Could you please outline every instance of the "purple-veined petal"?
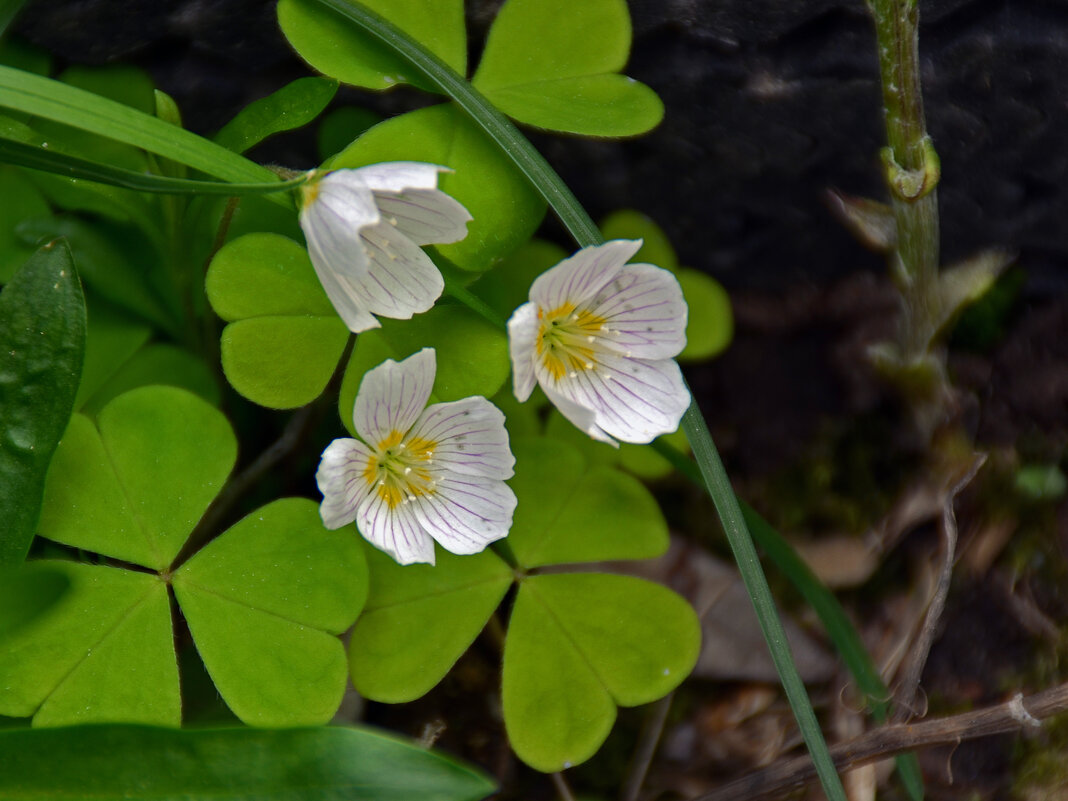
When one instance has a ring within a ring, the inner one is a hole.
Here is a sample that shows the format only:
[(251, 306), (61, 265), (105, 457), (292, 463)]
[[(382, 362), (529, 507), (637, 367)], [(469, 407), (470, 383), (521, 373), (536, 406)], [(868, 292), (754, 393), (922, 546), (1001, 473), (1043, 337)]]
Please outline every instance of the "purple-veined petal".
[[(690, 397), (677, 364), (671, 359), (651, 360), (630, 359), (617, 354), (603, 352), (598, 354), (596, 369), (580, 371), (569, 375), (552, 385), (554, 391), (576, 404), (594, 412), (596, 425), (612, 437), (628, 443), (649, 443), (658, 436), (675, 431), (690, 402)], [(545, 388), (546, 383), (539, 374)]]
[(353, 277), (352, 284), (366, 300), (366, 308), (374, 314), (397, 319), (410, 319), (414, 314), (428, 311), (443, 292), (444, 282), (438, 269), (421, 249), (386, 222), (364, 228), (361, 235), (369, 260), (366, 274)]
[(592, 314), (605, 320), (606, 332), (600, 341), (628, 356), (641, 359), (661, 359), (674, 357), (685, 347), (686, 339), (687, 308), (678, 280), (668, 271), (648, 264), (636, 264), (625, 266), (613, 280), (602, 288), (590, 304)]
[(490, 543), (505, 537), (509, 531), (517, 501), (513, 492), (503, 481), (478, 477), (454, 475), (445, 473), (437, 482), (434, 493), (416, 498), (409, 505), (413, 510), (420, 525), (440, 544), (452, 553), (469, 554), (480, 552)]
[(364, 374), (356, 396), (353, 413), (353, 423), (358, 434), (367, 442), (374, 446), (394, 434), (404, 435), (423, 412), (432, 389), (436, 372), (436, 354), (434, 348), (425, 348), (400, 362), (386, 360)]
[(522, 403), (528, 399), (536, 383), (535, 367), (536, 339), (538, 332), (537, 307), (534, 303), (525, 303), (516, 310), (508, 321), (509, 347), (513, 373), (513, 390), (517, 399)]
[(351, 332), (356, 333), (379, 327), (380, 323), (366, 308), (367, 303), (364, 293), (343, 273), (338, 273), (326, 267), (321, 266), (321, 262), (313, 258), (313, 266), (325, 291), (335, 310)]
[(402, 565), (417, 563), (435, 564), (433, 538), (419, 525), (410, 503), (400, 503), (391, 508), (388, 502), (375, 491), (366, 498), (357, 511), (356, 524), (361, 534), (376, 547), (387, 553)]
[(596, 295), (598, 291), (615, 277), (625, 264), (641, 247), (641, 240), (612, 240), (601, 245), (584, 248), (540, 275), (532, 284), (529, 297), (544, 312), (551, 312), (567, 304), (577, 306)]
[(467, 236), (467, 223), (474, 219), (461, 203), (442, 191), (434, 190), (408, 190), (399, 193), (385, 192), (375, 192), (375, 198), (383, 220), (394, 226), (401, 233), (417, 245), (443, 244), (460, 241)]
[(324, 525), (330, 529), (336, 529), (353, 522), (356, 518), (358, 508), (372, 488), (365, 476), (371, 453), (365, 444), (350, 438), (335, 439), (324, 451), (316, 475), (316, 483), (324, 497), (320, 507), (320, 512)]
[(594, 410), (585, 407), (575, 402), (544, 384), (543, 390), (550, 401), (570, 423), (593, 439), (606, 443), (618, 448), (620, 443), (602, 429), (597, 423), (597, 416)]
[(472, 476), (480, 476), (500, 480), (512, 477), (515, 460), (511, 451), (503, 413), (485, 398), (476, 396), (449, 403), (434, 404), (426, 409), (409, 432), (409, 437), (433, 442), (433, 464), (437, 470)]

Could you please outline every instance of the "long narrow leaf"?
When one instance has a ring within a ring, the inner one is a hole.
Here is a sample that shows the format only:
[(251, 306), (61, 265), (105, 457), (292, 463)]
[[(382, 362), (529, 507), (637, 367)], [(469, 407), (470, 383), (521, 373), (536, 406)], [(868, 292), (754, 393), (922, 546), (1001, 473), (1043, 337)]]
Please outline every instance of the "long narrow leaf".
[[(201, 137), (125, 105), (60, 82), (0, 65), (0, 106), (51, 120), (137, 147), (183, 164), (229, 182), (240, 183), (266, 183), (276, 180), (276, 176), (265, 168)], [(288, 196), (267, 195), (272, 201), (291, 208), (292, 202)]]
[(0, 731), (0, 797), (9, 801), (38, 801), (49, 798), (90, 798), (96, 801), (252, 801), (256, 799), (289, 799), (307, 801), (478, 801), (495, 790), (493, 783), (481, 773), (425, 749), (367, 729), (338, 727), (282, 730), (228, 729), (182, 730), (134, 726), (110, 725)]
[(304, 176), (285, 181), (275, 180), (264, 183), (229, 183), (177, 178), (136, 172), (88, 160), (9, 139), (0, 137), (0, 161), (48, 172), (144, 192), (168, 194), (208, 194), (234, 196), (249, 194), (266, 194), (284, 191), (298, 186), (306, 180)]
[[(316, 0), (321, 4), (354, 23), (405, 58), (435, 86), (452, 99), (497, 143), (548, 202), (581, 247), (602, 242), (600, 232), (568, 187), (516, 127), (465, 80), (441, 60), (395, 26), (357, 2), (345, 0)], [(700, 465), (707, 489), (719, 513), (787, 695), (825, 792), (832, 801), (845, 801), (846, 797), (813, 710), (787, 645), (783, 629), (745, 522), (705, 423), (695, 405), (691, 405), (683, 420), (683, 428)]]

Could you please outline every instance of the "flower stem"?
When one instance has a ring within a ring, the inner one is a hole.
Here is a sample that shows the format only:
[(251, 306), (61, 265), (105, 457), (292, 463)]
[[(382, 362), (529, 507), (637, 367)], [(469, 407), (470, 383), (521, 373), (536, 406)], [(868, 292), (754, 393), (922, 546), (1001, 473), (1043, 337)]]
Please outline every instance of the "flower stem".
[[(502, 150), (544, 198), (581, 247), (599, 244), (604, 240), (595, 224), (560, 177), (517, 128), (461, 76), (419, 43), (380, 16), (353, 0), (315, 0), (350, 21), (404, 58), (443, 93), (452, 99)], [(789, 650), (784, 631), (746, 524), (706, 424), (695, 403), (691, 403), (681, 425), (697, 458), (707, 490), (715, 505), (735, 555), (788, 698), (826, 794), (833, 801), (845, 801), (846, 797), (798, 671)]]

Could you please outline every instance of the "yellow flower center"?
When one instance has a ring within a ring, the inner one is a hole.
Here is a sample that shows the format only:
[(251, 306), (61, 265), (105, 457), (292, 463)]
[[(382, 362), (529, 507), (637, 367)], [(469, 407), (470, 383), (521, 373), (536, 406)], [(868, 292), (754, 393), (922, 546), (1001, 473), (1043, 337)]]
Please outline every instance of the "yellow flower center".
[(391, 510), (401, 504), (419, 497), (434, 494), (436, 481), (431, 467), (433, 454), (438, 442), (416, 437), (405, 440), (404, 433), (395, 430), (379, 442), (362, 476)]
[(585, 309), (577, 309), (572, 303), (566, 303), (550, 311), (538, 310), (539, 328), (536, 343), (537, 353), (547, 371), (556, 382), (567, 375), (573, 376), (580, 372), (596, 368), (595, 343), (604, 326), (606, 320)]

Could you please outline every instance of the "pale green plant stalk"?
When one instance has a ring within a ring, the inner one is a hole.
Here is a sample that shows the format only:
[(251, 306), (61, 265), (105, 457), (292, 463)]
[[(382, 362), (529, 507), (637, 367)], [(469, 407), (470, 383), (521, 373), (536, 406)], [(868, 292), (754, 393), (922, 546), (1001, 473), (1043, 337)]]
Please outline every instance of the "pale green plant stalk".
[[(696, 403), (692, 402), (681, 425), (694, 452), (708, 492), (715, 505), (738, 564), (784, 688), (824, 790), (830, 801), (847, 801), (843, 789), (790, 650), (751, 537), (717, 451)], [(317, 0), (402, 56), (444, 94), (451, 98), (504, 152), (549, 204), (581, 248), (602, 243), (604, 238), (571, 191), (522, 133), (467, 81), (411, 37), (359, 3), (348, 0)]]
[(875, 22), (880, 74), (888, 145), (881, 152), (896, 228), (896, 242), (890, 255), (892, 275), (902, 293), (897, 352), (889, 357), (887, 367), (922, 419), (940, 406), (948, 389), (943, 356), (933, 345), (945, 318), (939, 274), (939, 223), (936, 187), (940, 176), (939, 159), (926, 129), (919, 70), (917, 0), (868, 0)]

